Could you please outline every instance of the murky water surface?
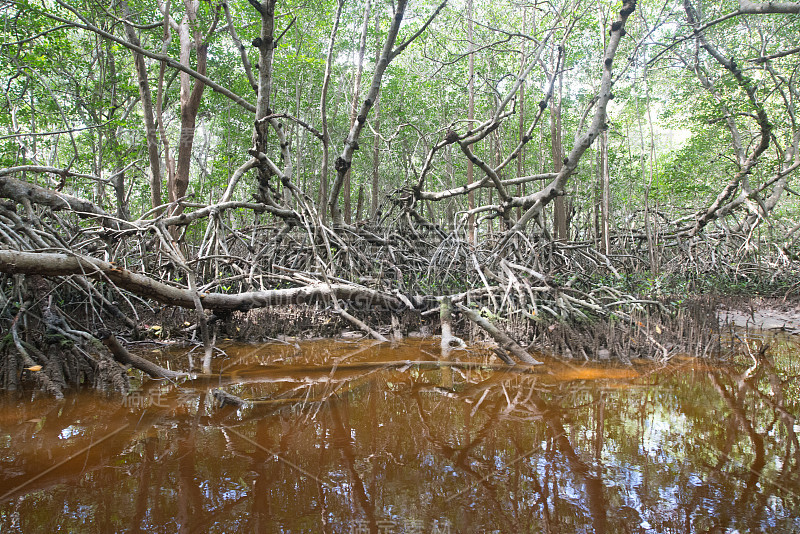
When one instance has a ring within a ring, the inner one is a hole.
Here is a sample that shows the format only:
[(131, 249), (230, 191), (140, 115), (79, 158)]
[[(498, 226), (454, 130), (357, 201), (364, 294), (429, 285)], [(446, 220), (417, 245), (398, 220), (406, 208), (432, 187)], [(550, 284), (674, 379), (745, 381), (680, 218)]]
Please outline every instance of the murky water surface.
[[(507, 370), (489, 363), (487, 352), (454, 351), (454, 359), (472, 364), (435, 365), (440, 353), (433, 341), (411, 341), (398, 346), (322, 341), (297, 345), (229, 346), (217, 361), (218, 377), (174, 384), (145, 380), (136, 394), (126, 398), (89, 393), (72, 394), (61, 402), (19, 393), (0, 399), (0, 532), (254, 532), (413, 533), (550, 532), (800, 532), (799, 355), (795, 340), (774, 341), (767, 358), (719, 367), (688, 358), (675, 358), (666, 366), (607, 367), (549, 362), (532, 370)], [(210, 391), (216, 387), (249, 401), (246, 407), (218, 406)]]

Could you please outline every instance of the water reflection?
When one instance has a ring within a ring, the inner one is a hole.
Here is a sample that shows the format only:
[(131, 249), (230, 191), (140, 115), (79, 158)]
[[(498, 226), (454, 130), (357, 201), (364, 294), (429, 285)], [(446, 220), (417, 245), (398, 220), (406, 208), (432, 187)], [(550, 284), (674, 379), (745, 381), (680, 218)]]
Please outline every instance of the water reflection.
[[(322, 342), (288, 345), (226, 347), (217, 376), (176, 384), (147, 380), (136, 395), (124, 399), (89, 393), (72, 394), (64, 401), (4, 397), (0, 411), (0, 532), (67, 531), (419, 533), (538, 532), (790, 532), (800, 530), (800, 444), (798, 440), (798, 346), (788, 337), (760, 353), (761, 339), (748, 344), (743, 365), (709, 366), (697, 360), (676, 358), (666, 368), (647, 365), (614, 368), (553, 362), (531, 369), (509, 369), (491, 363), (483, 351), (455, 351), (440, 365), (439, 350), (433, 342), (413, 341), (397, 346)], [(220, 406), (211, 389), (219, 388), (249, 401), (244, 407)]]

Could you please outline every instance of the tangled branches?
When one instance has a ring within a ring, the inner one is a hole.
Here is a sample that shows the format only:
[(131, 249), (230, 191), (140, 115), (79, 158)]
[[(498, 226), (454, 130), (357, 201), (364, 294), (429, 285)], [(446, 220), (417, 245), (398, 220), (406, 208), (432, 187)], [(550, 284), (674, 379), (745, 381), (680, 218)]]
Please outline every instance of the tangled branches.
[[(4, 389), (18, 388), (21, 377), (32, 376), (38, 387), (58, 397), (64, 387), (86, 384), (125, 392), (128, 380), (114, 360), (131, 366), (132, 360), (99, 343), (92, 331), (123, 328), (133, 337), (140, 335), (142, 313), (154, 301), (195, 311), (196, 323), (185, 330), (201, 334), (208, 348), (219, 330), (232, 320), (231, 312), (269, 306), (316, 305), (344, 319), (378, 340), (385, 340), (390, 322), (395, 336), (402, 334), (397, 317), (411, 314), (426, 322), (437, 319), (443, 299), (453, 303), (461, 332), (485, 331), (502, 345), (497, 332), (530, 346), (573, 357), (630, 359), (639, 356), (666, 359), (680, 351), (705, 352), (713, 345), (714, 319), (705, 312), (681, 315), (670, 299), (641, 297), (630, 280), (647, 271), (649, 257), (644, 247), (631, 246), (637, 234), (615, 236), (616, 253), (602, 254), (587, 242), (560, 243), (537, 232), (519, 233), (501, 250), (490, 235), (478, 245), (470, 243), (462, 226), (446, 232), (443, 224), (431, 223), (405, 203), (396, 201), (380, 223), (330, 228), (307, 210), (285, 219), (266, 214), (262, 204), (230, 202), (207, 206), (186, 203), (180, 216), (124, 221), (98, 211), (58, 210), (57, 193), (36, 191), (43, 201), (32, 203), (25, 186), (5, 177), (5, 192), (13, 201), (0, 204), (0, 255), (2, 319), (7, 336), (3, 340), (0, 373)], [(732, 275), (747, 269), (754, 251), (731, 238), (726, 241), (708, 235), (678, 242), (662, 251), (660, 280), (671, 272), (698, 276), (710, 271)], [(786, 253), (778, 251), (777, 259), (792, 264)], [(55, 277), (59, 282), (52, 286), (42, 276)], [(210, 371), (208, 351), (202, 367)]]

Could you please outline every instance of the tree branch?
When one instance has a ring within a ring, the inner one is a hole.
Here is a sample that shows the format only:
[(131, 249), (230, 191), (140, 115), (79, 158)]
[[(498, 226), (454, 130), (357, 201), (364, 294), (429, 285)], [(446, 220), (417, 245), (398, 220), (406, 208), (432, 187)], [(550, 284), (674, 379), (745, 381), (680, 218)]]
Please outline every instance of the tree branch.
[[(0, 272), (54, 276), (83, 275), (93, 279), (108, 280), (117, 286), (141, 297), (148, 298), (172, 306), (195, 309), (194, 292), (188, 289), (172, 286), (135, 272), (122, 268), (117, 264), (78, 254), (28, 252), (8, 250), (0, 250)], [(365, 287), (342, 283), (338, 284), (314, 284), (303, 287), (247, 292), (236, 294), (214, 293), (200, 293), (199, 297), (205, 310), (244, 310), (275, 305), (312, 303), (325, 298), (334, 298), (347, 301), (357, 301), (361, 304), (371, 304), (401, 310), (404, 306), (400, 299)]]
[(784, 3), (774, 2), (757, 3), (747, 0), (739, 0), (739, 13), (744, 14), (800, 14), (800, 3), (794, 2), (788, 2)]
[(105, 38), (146, 56), (159, 61), (167, 65), (191, 76), (205, 84), (213, 90), (232, 100), (248, 111), (255, 112), (255, 106), (243, 98), (205, 76), (165, 54), (160, 54), (152, 52), (142, 47), (138, 47), (124, 39), (116, 36), (109, 32), (88, 23), (82, 24), (59, 16), (52, 13), (42, 11), (41, 14), (53, 20), (78, 28), (93, 32)]

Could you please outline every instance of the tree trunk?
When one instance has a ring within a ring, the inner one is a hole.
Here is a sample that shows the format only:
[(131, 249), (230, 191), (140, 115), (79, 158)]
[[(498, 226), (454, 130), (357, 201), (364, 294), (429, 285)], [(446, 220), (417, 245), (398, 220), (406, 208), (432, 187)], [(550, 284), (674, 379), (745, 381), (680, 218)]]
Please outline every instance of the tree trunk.
[[(380, 164), (380, 140), (381, 116), (381, 108), (380, 95), (375, 101), (373, 126), (375, 133), (373, 141), (373, 151), (371, 195), (370, 217), (374, 222), (377, 218), (378, 214), (380, 184), (380, 176), (379, 172)], [(376, 40), (375, 63), (377, 64), (380, 59), (381, 49), (380, 40)], [(379, 36), (380, 28), (380, 20), (379, 15), (376, 11), (375, 22), (375, 34)]]
[[(192, 151), (195, 134), (197, 116), (205, 86), (203, 82), (197, 79), (193, 81), (191, 76), (185, 72), (180, 72), (180, 105), (181, 125), (176, 172), (172, 181), (168, 185), (168, 196), (170, 202), (175, 202), (186, 195), (189, 185)], [(196, 71), (202, 75), (206, 75), (208, 44), (202, 42), (202, 37), (198, 29), (191, 29), (190, 25), (196, 24), (197, 11), (191, 11), (188, 7), (197, 5), (187, 2), (187, 12), (178, 28), (180, 47), (180, 57), (181, 63), (188, 66), (191, 60), (191, 49), (193, 45), (196, 50)], [(184, 210), (181, 206), (174, 206), (172, 213), (179, 214)]]
[[(468, 32), (469, 68), (468, 87), (468, 127), (472, 129), (475, 113), (475, 92), (474, 85), (475, 69), (474, 64), (475, 60), (474, 43), (473, 1), (474, 0), (467, 0), (466, 8), (467, 12)], [(476, 239), (475, 218), (474, 214), (470, 213), (468, 220), (468, 238), (469, 242), (474, 244)], [(474, 171), (472, 159), (468, 159), (467, 166), (467, 186), (473, 185), (474, 177)], [(474, 191), (470, 190), (468, 194), (468, 210), (475, 210), (475, 200)]]
[(600, 136), (599, 159), (598, 171), (600, 179), (601, 193), (600, 225), (601, 229), (600, 235), (603, 251), (606, 255), (610, 253), (610, 231), (611, 197), (610, 178), (608, 156), (608, 136), (607, 131), (603, 131)]
[[(525, 119), (525, 93), (526, 85), (523, 79), (519, 87), (519, 94), (517, 103), (519, 116), (518, 131), (518, 143), (523, 143), (526, 134)], [(524, 176), (524, 162), (526, 149), (524, 145), (519, 152), (516, 163), (516, 170), (517, 178)], [(520, 72), (523, 72), (525, 68), (525, 60), (526, 40), (522, 39), (520, 46)], [(527, 9), (523, 7), (522, 33), (526, 33)], [(523, 196), (525, 189), (525, 183), (517, 185), (517, 196)], [(521, 214), (521, 208), (517, 207), (516, 217), (519, 218)]]
[[(154, 113), (154, 109), (148, 75), (143, 55), (134, 51), (133, 55), (135, 69), (137, 74), (144, 118), (150, 173), (151, 205), (153, 209), (161, 205), (161, 185), (162, 181), (160, 156), (158, 144), (158, 133)], [(134, 28), (130, 24), (126, 23), (125, 30), (127, 39), (134, 45), (140, 48), (141, 44)], [(121, 4), (124, 20), (130, 19), (131, 15), (127, 1), (123, 0)]]
[[(559, 87), (557, 95), (553, 99), (550, 118), (551, 144), (553, 163), (553, 171), (559, 173), (563, 166), (563, 159), (564, 155), (562, 143), (562, 122), (561, 105), (563, 74), (554, 71), (554, 76), (559, 76)], [(562, 190), (554, 200), (553, 214), (554, 234), (555, 239), (566, 241), (568, 238), (567, 225), (567, 212), (564, 192)], [(555, 63), (557, 69), (559, 63), (558, 58)]]
[[(322, 158), (319, 202), (320, 206), (325, 206), (326, 203), (330, 203), (332, 213), (339, 214), (338, 203), (338, 196), (334, 199), (332, 194), (329, 200), (328, 185), (328, 177), (329, 155), (331, 141), (329, 133), (327, 108), (328, 90), (329, 89), (335, 41), (338, 31), (344, 0), (338, 0), (337, 10), (333, 28), (329, 39), (327, 56), (320, 101), (320, 111), (322, 130), (322, 142), (323, 154)], [(326, 218), (325, 211), (323, 207), (323, 222)], [(334, 216), (334, 223), (338, 218)], [(334, 202), (336, 205), (334, 210)]]
[[(356, 119), (359, 106), (359, 101), (361, 89), (361, 82), (363, 71), (363, 67), (371, 6), (371, 1), (367, 0), (366, 6), (365, 6), (358, 53), (358, 58), (356, 64), (356, 73), (354, 81), (350, 114), (350, 124), (351, 128)], [(351, 171), (353, 170), (350, 167), (345, 174), (343, 186), (344, 206), (344, 217), (345, 223), (350, 224), (352, 220), (351, 210), (352, 212), (351, 201), (352, 192), (351, 181)]]

